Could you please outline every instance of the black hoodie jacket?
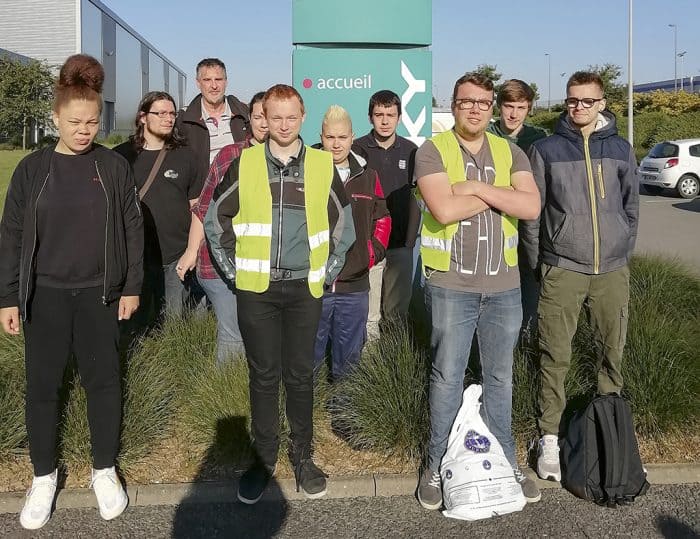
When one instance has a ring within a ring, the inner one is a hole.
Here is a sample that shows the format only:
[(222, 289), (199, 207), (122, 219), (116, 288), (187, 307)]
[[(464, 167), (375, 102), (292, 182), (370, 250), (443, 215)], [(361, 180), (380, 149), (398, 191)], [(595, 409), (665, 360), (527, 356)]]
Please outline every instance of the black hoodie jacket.
[[(0, 307), (19, 307), (23, 320), (27, 320), (29, 303), (33, 292), (37, 234), (37, 203), (48, 178), (51, 158), (55, 149), (53, 145), (32, 153), (20, 161), (10, 181), (0, 227)], [(105, 224), (105, 272), (103, 290), (103, 302), (108, 303), (122, 296), (138, 296), (141, 292), (143, 273), (143, 219), (130, 166), (123, 157), (104, 147), (95, 144), (94, 149), (96, 172), (104, 188), (107, 199), (107, 212)]]

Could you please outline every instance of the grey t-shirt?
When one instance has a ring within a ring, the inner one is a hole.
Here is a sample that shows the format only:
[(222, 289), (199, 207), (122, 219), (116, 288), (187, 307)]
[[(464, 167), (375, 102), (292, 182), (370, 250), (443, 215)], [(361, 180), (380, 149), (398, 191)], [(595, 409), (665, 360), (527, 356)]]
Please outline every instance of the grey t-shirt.
[[(465, 292), (492, 293), (506, 291), (519, 287), (519, 274), (518, 267), (509, 267), (505, 262), (503, 254), (504, 237), (503, 237), (500, 211), (490, 209), (460, 221), (452, 243), (450, 269), (446, 272), (426, 268), (427, 279), (433, 285)], [(493, 184), (495, 180), (495, 167), (488, 143), (485, 138), (483, 145), (476, 154), (472, 154), (460, 144), (465, 168), (465, 177)], [(446, 172), (439, 152), (431, 141), (426, 141), (417, 151), (415, 161), (415, 177), (419, 178), (431, 174)], [(513, 143), (509, 143), (513, 158), (510, 174), (521, 171), (531, 171), (529, 160), (523, 151)]]

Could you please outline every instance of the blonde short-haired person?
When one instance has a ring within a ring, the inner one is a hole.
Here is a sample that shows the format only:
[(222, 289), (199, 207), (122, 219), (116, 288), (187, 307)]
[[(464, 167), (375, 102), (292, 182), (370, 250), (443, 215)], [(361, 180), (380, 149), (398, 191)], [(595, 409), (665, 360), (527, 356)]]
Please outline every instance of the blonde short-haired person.
[(362, 349), (367, 337), (366, 331), (369, 296), (369, 270), (384, 259), (390, 233), (391, 221), (377, 172), (367, 166), (366, 160), (351, 150), (354, 137), (351, 119), (346, 110), (337, 105), (331, 105), (325, 113), (321, 128), (321, 147), (332, 154), (334, 165), (342, 181), (351, 204), (356, 236), (356, 241), (348, 251), (343, 269), (324, 294), (322, 311), (315, 346), (315, 363), (317, 367), (324, 361), (329, 340), (331, 344), (331, 374), (334, 379), (339, 379), (358, 363)]

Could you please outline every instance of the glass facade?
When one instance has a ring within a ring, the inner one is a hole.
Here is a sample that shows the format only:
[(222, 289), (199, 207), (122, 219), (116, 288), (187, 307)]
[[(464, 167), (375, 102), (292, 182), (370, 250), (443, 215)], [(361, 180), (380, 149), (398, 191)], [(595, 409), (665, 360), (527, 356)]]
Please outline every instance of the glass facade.
[(117, 24), (116, 47), (116, 91), (117, 99), (115, 105), (117, 130), (130, 132), (134, 129), (133, 122), (141, 96), (141, 42)]
[(149, 91), (162, 91), (165, 89), (164, 72), (164, 63), (162, 59), (152, 51), (149, 51)]
[(178, 77), (179, 73), (172, 66), (168, 66), (169, 72), (169, 80), (168, 91), (175, 101), (179, 109), (181, 104), (178, 93)]
[(85, 54), (91, 55), (102, 62), (103, 51), (102, 44), (102, 13), (97, 7), (87, 0), (83, 0), (81, 12), (81, 41), (81, 51)]
[(106, 73), (104, 92), (105, 108), (104, 112), (109, 116), (108, 122), (103, 119), (101, 136), (106, 136), (113, 130), (124, 136), (133, 132), (135, 117), (138, 105), (145, 91), (168, 91), (174, 98), (179, 108), (183, 106), (186, 78), (176, 68), (165, 61), (126, 24), (115, 15), (104, 11), (90, 0), (81, 0), (81, 52), (93, 56), (103, 63)]

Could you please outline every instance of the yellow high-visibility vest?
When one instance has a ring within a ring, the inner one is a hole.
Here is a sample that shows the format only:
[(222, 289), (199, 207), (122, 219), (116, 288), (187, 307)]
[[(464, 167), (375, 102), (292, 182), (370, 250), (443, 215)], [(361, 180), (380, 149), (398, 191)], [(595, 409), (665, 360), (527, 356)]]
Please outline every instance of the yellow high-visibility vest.
[[(427, 267), (441, 271), (449, 271), (452, 241), (457, 230), (458, 223), (442, 225), (433, 216), (422, 198), (418, 189), (416, 189), (416, 197), (423, 216), (422, 222), (420, 251), (422, 260), (423, 270)], [(465, 168), (459, 143), (454, 132), (450, 130), (434, 136), (431, 140), (439, 152), (451, 185), (465, 179)], [(490, 133), (486, 132), (486, 140), (489, 145), (496, 171), (494, 186), (510, 186), (510, 172), (512, 164), (512, 153), (506, 140)], [(502, 228), (504, 239), (504, 260), (509, 267), (517, 266), (517, 251), (518, 235), (516, 218), (502, 214)]]
[[(264, 293), (269, 287), (272, 228), (272, 202), (264, 144), (245, 149), (241, 154), (239, 173), (239, 211), (232, 220), (236, 241), (236, 287), (242, 290)], [(304, 161), (304, 194), (309, 250), (309, 261), (308, 286), (313, 297), (321, 298), (326, 274), (326, 265), (329, 255), (329, 236), (328, 201), (334, 170), (332, 155), (327, 152), (306, 147)]]

